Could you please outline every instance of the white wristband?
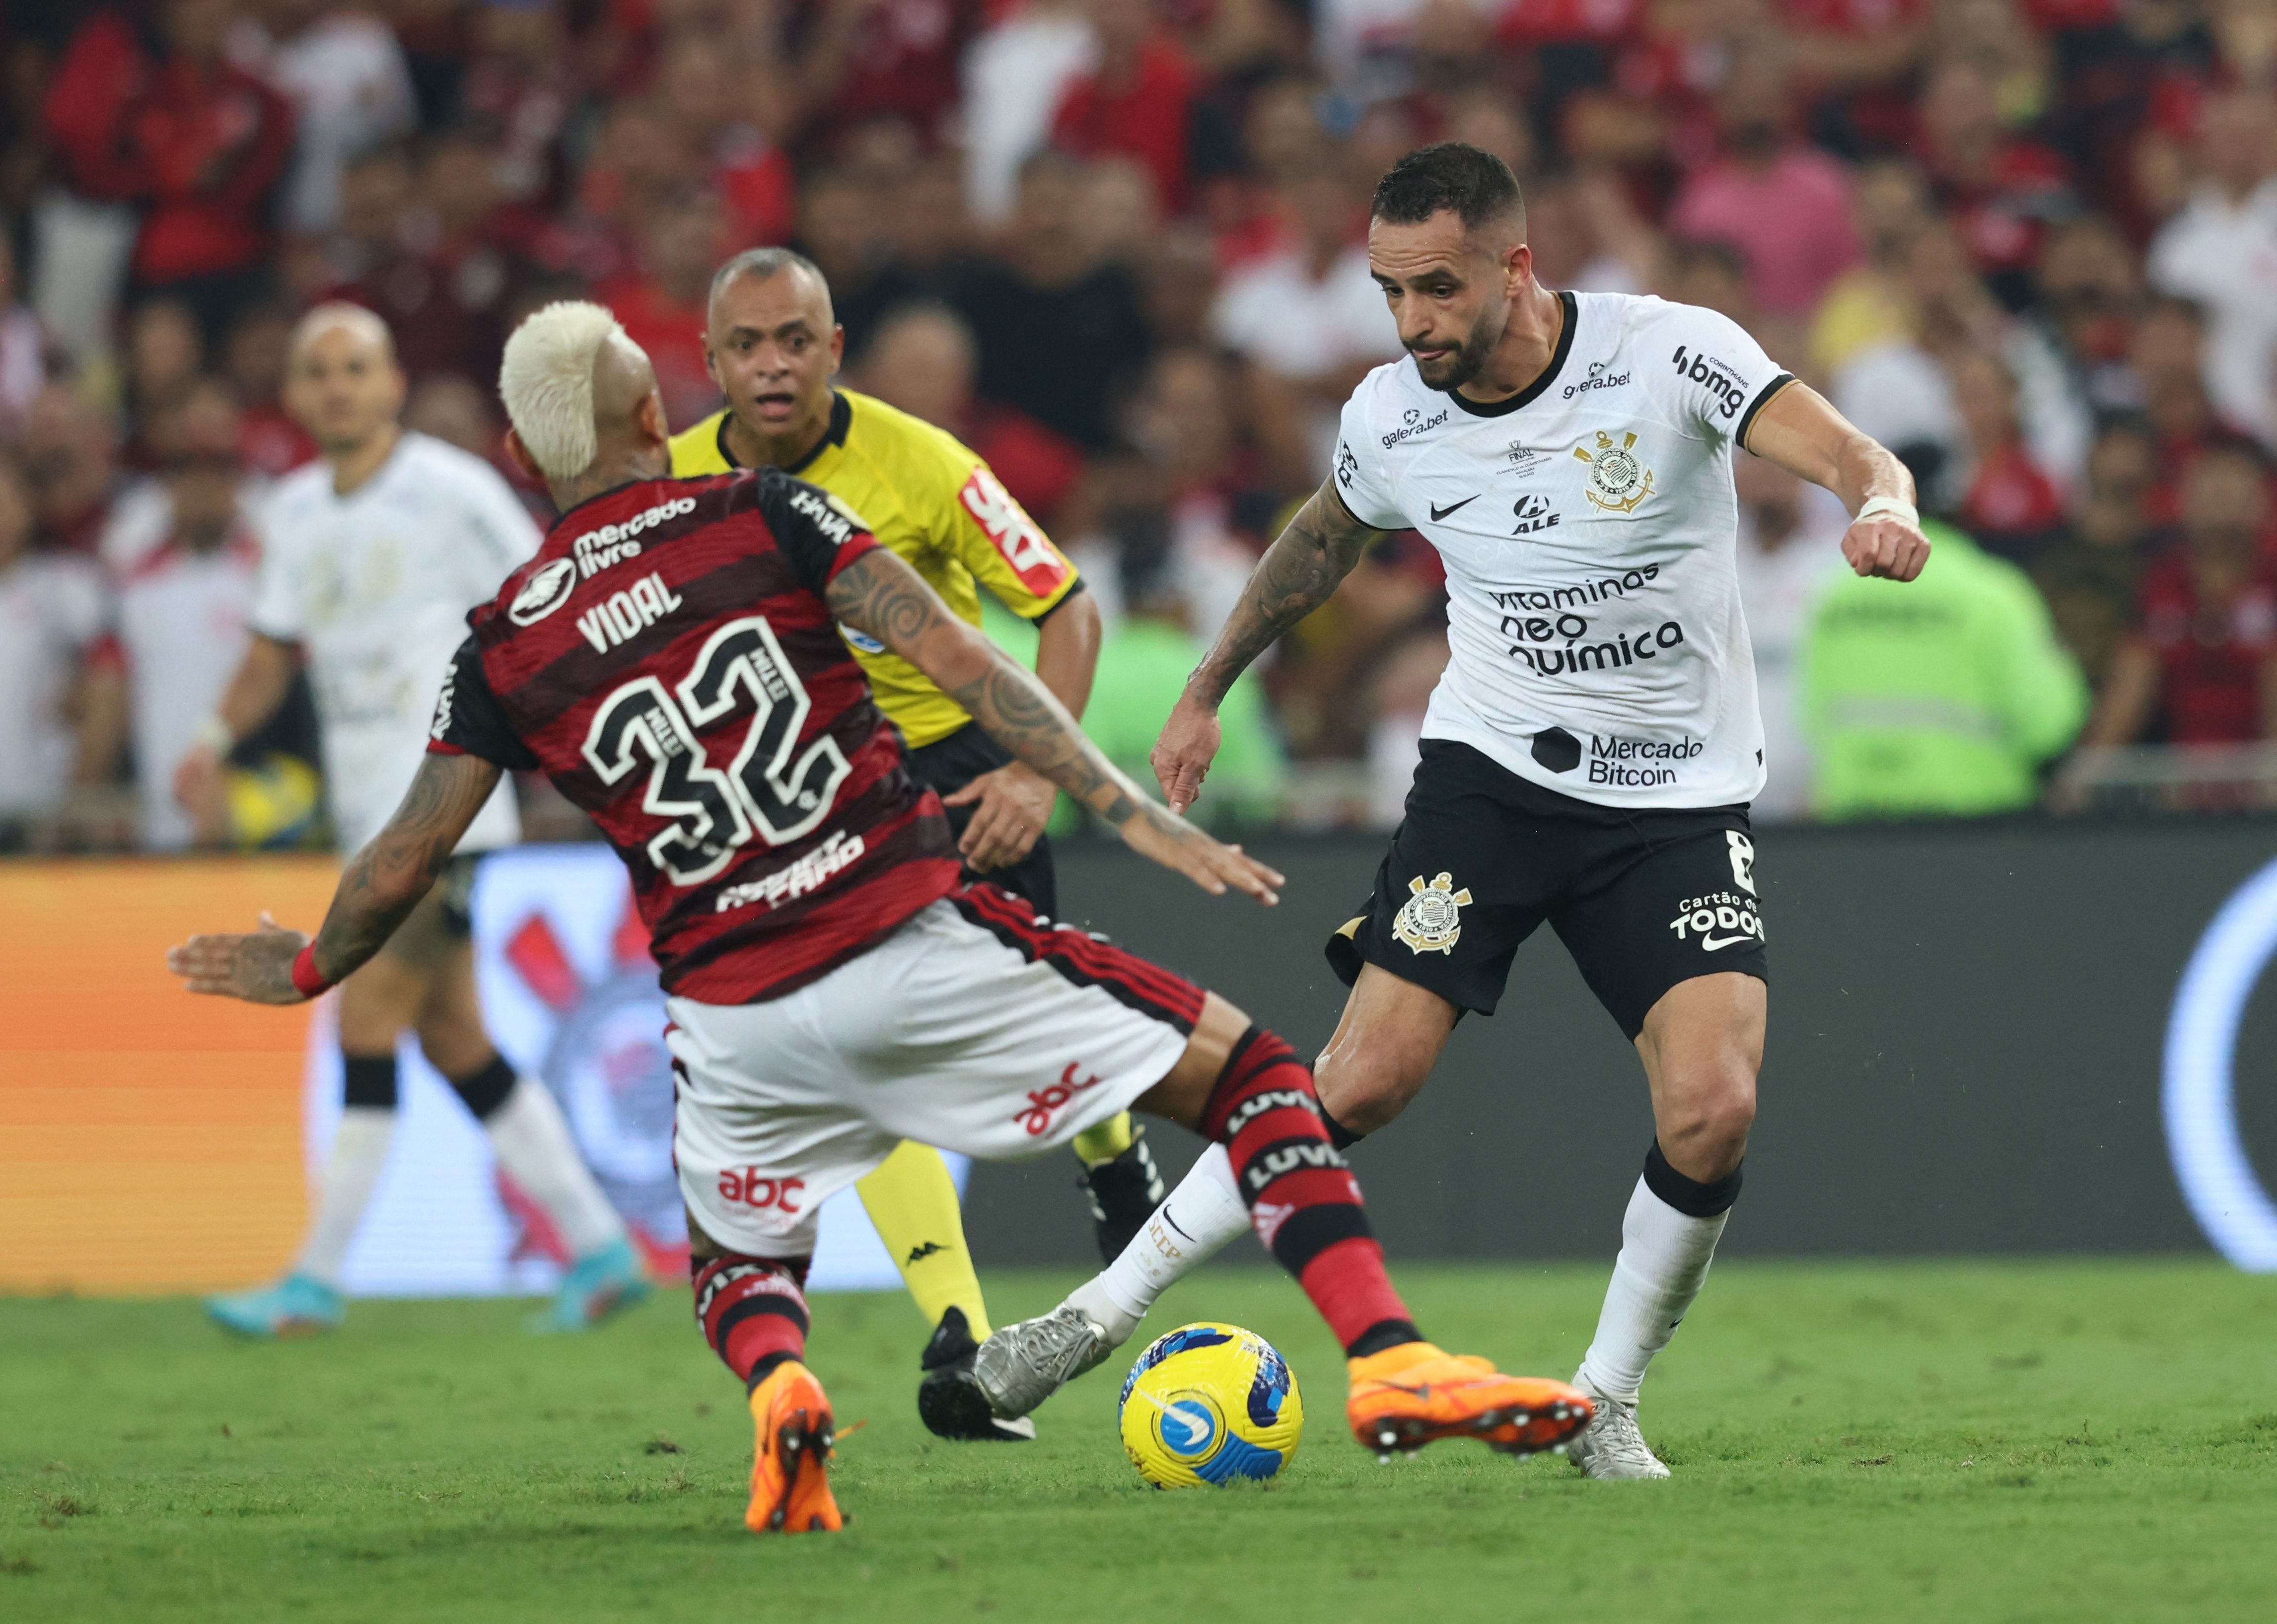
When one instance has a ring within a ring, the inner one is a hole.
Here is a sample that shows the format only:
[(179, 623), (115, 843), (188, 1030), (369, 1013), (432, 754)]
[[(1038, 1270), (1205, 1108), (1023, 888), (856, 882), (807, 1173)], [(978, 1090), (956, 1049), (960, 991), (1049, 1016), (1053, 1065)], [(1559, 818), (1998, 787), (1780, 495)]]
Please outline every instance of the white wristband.
[(1854, 522), (1862, 522), (1882, 516), (1892, 517), (1913, 528), (1919, 529), (1919, 514), (1915, 505), (1890, 496), (1878, 496), (1868, 499), (1859, 510)]
[(209, 713), (198, 723), (191, 741), (194, 747), (211, 749), (217, 755), (226, 757), (234, 747), (236, 742), (233, 733), (218, 713)]

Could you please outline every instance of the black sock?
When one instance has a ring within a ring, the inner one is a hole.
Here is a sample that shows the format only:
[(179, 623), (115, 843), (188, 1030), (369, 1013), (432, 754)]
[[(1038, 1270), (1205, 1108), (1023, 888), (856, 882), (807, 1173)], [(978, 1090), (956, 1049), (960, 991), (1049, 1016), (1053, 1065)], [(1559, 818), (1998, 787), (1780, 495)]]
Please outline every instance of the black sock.
[(376, 1056), (346, 1055), (343, 1058), (344, 1105), (352, 1108), (393, 1109), (398, 1106), (398, 1074), (396, 1056), (392, 1053)]
[(1348, 1128), (1340, 1123), (1322, 1106), (1319, 1112), (1333, 1147), (1340, 1152), (1358, 1142), (1365, 1136)]
[(494, 1054), (491, 1062), (467, 1078), (449, 1079), (477, 1121), (486, 1121), (505, 1102), (516, 1084), (518, 1074), (504, 1057)]
[(1360, 1358), (1396, 1346), (1424, 1339), (1413, 1322), (1404, 1319), (1386, 1319), (1372, 1325), (1358, 1338), (1345, 1349), (1347, 1358)]
[(1710, 1218), (1728, 1210), (1735, 1202), (1743, 1183), (1742, 1168), (1736, 1165), (1729, 1174), (1709, 1184), (1694, 1179), (1671, 1167), (1656, 1139), (1645, 1161), (1642, 1178), (1650, 1193), (1679, 1212), (1694, 1218)]

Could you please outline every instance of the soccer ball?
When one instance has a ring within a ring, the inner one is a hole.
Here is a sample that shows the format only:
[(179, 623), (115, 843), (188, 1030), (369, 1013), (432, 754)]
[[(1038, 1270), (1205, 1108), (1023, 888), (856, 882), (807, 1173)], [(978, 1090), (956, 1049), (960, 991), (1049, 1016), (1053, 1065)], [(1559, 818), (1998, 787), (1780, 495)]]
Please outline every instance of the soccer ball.
[(1279, 1353), (1261, 1338), (1238, 1326), (1204, 1322), (1182, 1327), (1158, 1338), (1142, 1353), (1125, 1379), (1119, 1400), (1119, 1430), (1126, 1452), (1140, 1474), (1160, 1489), (1227, 1483), (1236, 1479), (1269, 1480), (1282, 1471), (1296, 1451), (1303, 1426), (1301, 1400), (1293, 1375)]

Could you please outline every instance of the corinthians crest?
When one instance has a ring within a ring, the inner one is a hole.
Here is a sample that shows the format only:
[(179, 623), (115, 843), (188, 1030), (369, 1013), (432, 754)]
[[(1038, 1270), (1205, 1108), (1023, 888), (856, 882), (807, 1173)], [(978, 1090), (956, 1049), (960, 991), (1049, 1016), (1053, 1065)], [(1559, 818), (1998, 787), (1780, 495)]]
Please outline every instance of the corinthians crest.
[(1460, 934), (1460, 908), (1473, 900), (1468, 889), (1454, 890), (1450, 872), (1442, 872), (1427, 884), (1419, 875), (1409, 880), (1411, 896), (1403, 904), (1394, 920), (1392, 935), (1417, 954), (1430, 950), (1450, 955)]
[(1639, 436), (1634, 431), (1626, 432), (1618, 446), (1610, 433), (1601, 431), (1595, 434), (1595, 449), (1577, 446), (1573, 455), (1589, 465), (1588, 485), (1583, 495), (1602, 511), (1629, 516), (1652, 492), (1654, 476), (1632, 452)]

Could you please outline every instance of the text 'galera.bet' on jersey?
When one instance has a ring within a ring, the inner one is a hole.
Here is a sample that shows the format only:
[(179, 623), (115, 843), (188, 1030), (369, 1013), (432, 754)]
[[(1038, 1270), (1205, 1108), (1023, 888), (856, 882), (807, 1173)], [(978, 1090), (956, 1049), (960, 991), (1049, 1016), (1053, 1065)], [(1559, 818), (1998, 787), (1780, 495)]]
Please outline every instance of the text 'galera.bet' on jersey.
[(1346, 404), (1334, 471), (1335, 490), (1355, 517), (1375, 529), (1416, 528), (1440, 553), (1447, 568), (1451, 660), (1431, 702), (1423, 736), (1466, 743), (1521, 777), (1577, 798), (1613, 806), (1704, 807), (1747, 802), (1763, 786), (1762, 727), (1735, 572), (1736, 507), (1731, 461), (1762, 406), (1791, 380), (1735, 323), (1715, 312), (1649, 297), (1565, 293), (1558, 346), (1544, 375), (1519, 395), (1485, 407), (1424, 385), (1411, 358), (1375, 370)]

